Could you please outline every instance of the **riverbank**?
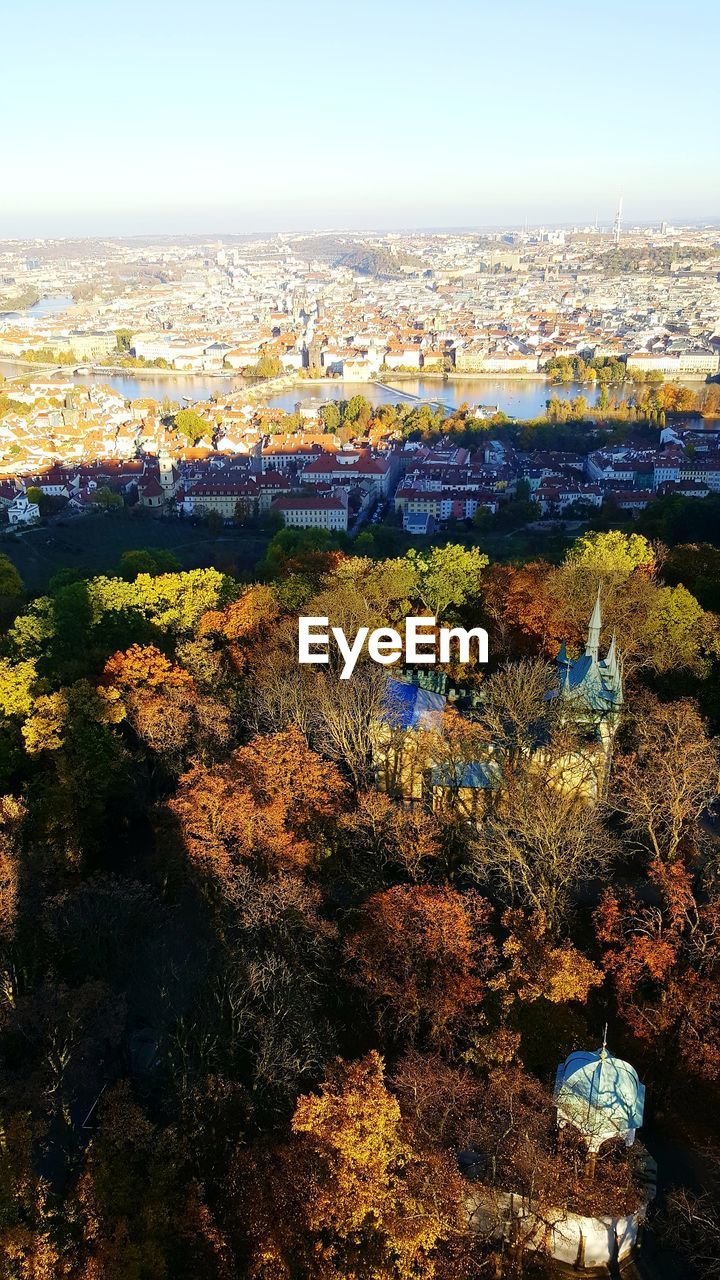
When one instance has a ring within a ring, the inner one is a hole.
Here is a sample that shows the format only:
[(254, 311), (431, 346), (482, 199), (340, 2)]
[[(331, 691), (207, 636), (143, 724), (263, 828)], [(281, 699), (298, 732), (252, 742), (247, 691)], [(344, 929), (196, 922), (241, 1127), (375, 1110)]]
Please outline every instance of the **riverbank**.
[(532, 372), (512, 371), (502, 372), (494, 371), (442, 371), (421, 369), (416, 372), (397, 372), (393, 370), (381, 371), (378, 376), (381, 381), (388, 381), (395, 382), (416, 380), (420, 376), (424, 381), (453, 382), (480, 380), (536, 381), (549, 382), (547, 375), (541, 371)]
[[(174, 380), (196, 377), (204, 379), (235, 380), (243, 381), (243, 375), (230, 369), (194, 371), (150, 366), (81, 362), (65, 365), (56, 363), (24, 360), (18, 357), (0, 354), (0, 373), (3, 365), (25, 370), (71, 376), (79, 370), (85, 375), (89, 374), (100, 379), (104, 376), (130, 376), (139, 380), (156, 378)], [(543, 372), (444, 372), (420, 370), (416, 372), (397, 372), (390, 370), (371, 380), (382, 384), (412, 382), (420, 379), (424, 382), (446, 383), (479, 381), (538, 382), (551, 384)], [(341, 377), (299, 378), (293, 374), (257, 383), (247, 384), (247, 389), (316, 386), (331, 386), (341, 383), (345, 386), (352, 384)], [(358, 386), (366, 385), (363, 381)]]
[[(194, 376), (191, 372), (170, 368), (155, 366), (129, 365), (117, 364), (109, 365), (78, 361), (68, 364), (23, 360), (15, 356), (0, 355), (0, 374), (4, 365), (11, 368), (46, 373), (71, 378), (77, 374), (81, 376), (91, 375), (101, 381), (104, 374), (113, 377), (124, 376), (131, 376), (140, 380), (144, 378), (151, 379), (167, 377), (170, 382), (179, 378), (184, 379)], [(197, 376), (204, 378), (216, 378), (227, 381), (235, 377), (242, 383), (242, 375), (223, 370), (208, 370)]]

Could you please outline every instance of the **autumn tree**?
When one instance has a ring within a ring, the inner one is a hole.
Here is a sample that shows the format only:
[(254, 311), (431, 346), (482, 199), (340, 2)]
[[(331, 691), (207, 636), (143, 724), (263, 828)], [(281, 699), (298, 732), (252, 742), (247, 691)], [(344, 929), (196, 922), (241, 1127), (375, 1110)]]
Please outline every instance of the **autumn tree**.
[(604, 973), (567, 939), (555, 940), (549, 934), (545, 917), (541, 911), (527, 912), (517, 909), (509, 909), (502, 915), (502, 924), (506, 934), (501, 950), (505, 962), (490, 985), (501, 994), (506, 1005), (514, 1002), (529, 1003), (541, 1000), (555, 1004), (586, 1003), (590, 990), (604, 982)]
[(17, 910), (19, 867), (18, 844), (20, 831), (26, 812), (25, 804), (12, 796), (2, 796), (0, 800), (0, 956), (12, 939), (14, 933)]
[(230, 1275), (231, 1255), (227, 1244), (212, 1219), (176, 1133), (171, 1129), (157, 1129), (133, 1100), (128, 1084), (123, 1082), (115, 1086), (100, 1103), (98, 1126), (88, 1149), (77, 1193), (83, 1229), (84, 1276), (91, 1280), (126, 1280), (130, 1276), (175, 1276), (189, 1280), (200, 1275), (222, 1280)]
[(602, 644), (607, 648), (614, 633), (622, 657), (626, 678), (639, 669), (648, 669), (661, 674), (681, 668), (703, 675), (720, 648), (717, 619), (703, 610), (693, 595), (682, 585), (664, 586), (657, 583), (655, 551), (641, 534), (611, 533), (586, 535), (568, 554), (564, 562), (547, 577), (546, 591), (565, 611), (572, 624), (571, 640), (585, 635), (589, 618), (600, 586), (603, 620)]
[(647, 871), (655, 897), (606, 889), (595, 917), (597, 936), (602, 949), (602, 965), (615, 986), (619, 1015), (662, 1065), (665, 1081), (680, 1068), (688, 1075), (716, 1081), (720, 1076), (720, 897), (714, 888), (702, 893), (694, 888), (691, 874), (679, 857), (671, 862), (654, 860)]
[(550, 658), (555, 657), (562, 643), (580, 639), (563, 600), (547, 589), (552, 566), (539, 561), (519, 566), (503, 565), (491, 565), (483, 576), (483, 598), (485, 609), (493, 623), (492, 633), (493, 647), (506, 654), (511, 647), (517, 656), (529, 657), (539, 653)]
[(397, 805), (385, 794), (373, 789), (359, 792), (355, 808), (340, 817), (337, 861), (347, 882), (357, 887), (359, 891), (375, 888), (385, 880), (403, 874), (415, 883), (423, 880), (439, 862), (442, 845), (442, 826), (434, 816), (419, 808), (408, 809)]
[(716, 612), (720, 611), (720, 549), (707, 542), (703, 543), (680, 544), (670, 549), (664, 557), (661, 566), (662, 580), (670, 586), (684, 585), (705, 609), (710, 609)]
[(241, 660), (251, 674), (245, 686), (245, 705), (248, 722), (253, 729), (259, 732), (280, 732), (294, 725), (309, 738), (316, 724), (316, 714), (314, 688), (316, 674), (310, 667), (299, 664), (297, 657), (297, 622), (293, 619), (281, 619), (274, 629), (271, 637), (260, 637), (243, 645)]
[(219, 700), (200, 693), (192, 676), (183, 667), (171, 662), (155, 647), (135, 645), (123, 653), (116, 653), (105, 663), (103, 689), (117, 692), (128, 719), (141, 741), (171, 766), (180, 767), (184, 753), (191, 747), (201, 755), (212, 755), (228, 741), (230, 712), (225, 704)]
[(685, 1260), (692, 1273), (702, 1280), (717, 1280), (720, 1275), (720, 1162), (716, 1151), (706, 1150), (703, 1154), (702, 1169), (697, 1186), (675, 1186), (668, 1193), (656, 1226), (660, 1238)]
[(312, 528), (303, 529), (286, 527), (279, 530), (272, 538), (260, 567), (262, 574), (272, 580), (283, 579), (297, 575), (316, 588), (338, 562), (340, 557), (337, 540), (326, 529)]
[(280, 608), (275, 594), (270, 587), (258, 583), (250, 588), (238, 599), (231, 602), (221, 611), (208, 611), (200, 620), (198, 630), (200, 636), (219, 636), (227, 645), (233, 668), (240, 673), (247, 667), (246, 647), (248, 642), (256, 640), (280, 616)]
[[(558, 1135), (555, 1110), (548, 1090), (520, 1067), (491, 1070), (485, 1080), (475, 1120), (472, 1147), (476, 1154), (476, 1174), (482, 1181), (477, 1198), (477, 1209), (488, 1228), (495, 1213), (495, 1229), (505, 1227), (511, 1263), (519, 1263), (528, 1240), (544, 1224), (552, 1224), (563, 1211), (588, 1215), (633, 1213), (643, 1200), (640, 1160), (621, 1143), (607, 1143), (599, 1154), (593, 1179), (587, 1177), (586, 1149), (578, 1134), (569, 1129)], [(522, 1201), (522, 1214), (507, 1221), (507, 1193), (511, 1191)]]
[(311, 699), (310, 722), (313, 739), (324, 752), (348, 770), (355, 786), (360, 788), (369, 784), (373, 776), (374, 754), (386, 710), (387, 694), (387, 674), (385, 669), (369, 661), (358, 663), (351, 679), (341, 680), (337, 672), (329, 667), (313, 673), (313, 680), (307, 687)]
[(449, 888), (399, 885), (371, 897), (362, 909), (357, 929), (345, 942), (350, 977), (373, 1002), (381, 1022), (386, 1021), (403, 1038), (415, 1039), (423, 1034), (438, 1042), (447, 1042), (470, 1012), (481, 1004), (488, 975), (496, 962), (495, 947), (488, 929), (489, 905), (472, 893), (461, 894)]
[(511, 904), (542, 912), (550, 932), (555, 935), (571, 910), (581, 885), (606, 872), (614, 848), (597, 806), (577, 791), (569, 794), (542, 770), (529, 772), (502, 789), (478, 830), (471, 852), (472, 867), (481, 884), (490, 881), (500, 897)]
[(250, 865), (233, 868), (232, 878), (223, 882), (223, 899), (212, 915), (222, 959), (217, 969), (211, 969), (192, 1006), (188, 1007), (170, 1037), (168, 1051), (174, 1080), (182, 1096), (200, 1087), (203, 1079), (212, 1074), (243, 1083), (248, 1089), (254, 1124), (276, 1124), (279, 1116), (285, 1116), (301, 1088), (316, 1080), (324, 1063), (337, 1052), (337, 1035), (328, 1011), (333, 1005), (340, 962), (336, 926), (325, 914), (319, 888), (300, 875), (282, 871), (266, 877)]
[[(566, 733), (572, 728), (569, 715), (559, 699), (551, 696), (557, 692), (558, 678), (553, 665), (540, 660), (523, 660), (501, 666), (484, 684), (482, 704), (478, 712), (478, 722), (493, 750), (506, 782), (511, 776), (529, 770), (538, 742)], [(567, 746), (563, 740), (562, 751)]]
[(72, 1125), (72, 1110), (100, 1087), (109, 1065), (114, 1059), (125, 1024), (125, 1002), (100, 981), (85, 981), (74, 987), (48, 979), (29, 990), (20, 991), (0, 1028), (5, 1058), (10, 1044), (16, 1041), (25, 1045), (25, 1057), (6, 1060), (3, 1090), (13, 1109), (44, 1112), (53, 1118), (59, 1130), (69, 1131)]
[(691, 851), (701, 837), (701, 818), (714, 802), (718, 788), (719, 764), (716, 742), (708, 737), (706, 727), (695, 703), (685, 699), (663, 704), (646, 692), (635, 703), (630, 724), (625, 734), (623, 750), (616, 755), (611, 802), (623, 818), (628, 832), (652, 858), (672, 861), (684, 850)]
[(360, 556), (343, 556), (326, 576), (318, 593), (308, 603), (308, 613), (315, 615), (332, 617), (334, 624), (342, 626), (348, 634), (363, 624), (371, 628), (392, 625), (402, 626), (410, 608), (417, 582), (416, 570), (408, 557), (376, 561)]
[(61, 1254), (56, 1244), (53, 1217), (49, 1204), (49, 1187), (37, 1173), (33, 1156), (33, 1131), (28, 1113), (16, 1112), (0, 1119), (0, 1273), (11, 1280), (54, 1280), (59, 1275), (68, 1274), (61, 1270)]
[(313, 1274), (321, 1280), (360, 1280), (368, 1275), (369, 1264), (378, 1280), (431, 1280), (434, 1274), (433, 1253), (439, 1241), (454, 1228), (462, 1187), (451, 1156), (425, 1152), (415, 1147), (404, 1129), (398, 1102), (385, 1085), (383, 1062), (373, 1053), (355, 1063), (338, 1062), (330, 1069), (319, 1093), (299, 1098), (292, 1123), (298, 1162), (307, 1172), (304, 1222), (309, 1256), (314, 1258)]
[(483, 1078), (472, 1067), (461, 1062), (448, 1062), (439, 1052), (420, 1052), (412, 1047), (398, 1061), (393, 1071), (391, 1083), (399, 1102), (403, 1117), (420, 1143), (427, 1149), (448, 1150), (465, 1150), (472, 1146), (477, 1133), (477, 1118), (482, 1109)]
[(227, 763), (211, 768), (196, 766), (182, 778), (176, 795), (168, 804), (179, 823), (185, 847), (193, 867), (217, 889), (232, 878), (234, 868), (247, 860), (269, 869), (309, 866), (321, 856), (324, 825), (337, 814), (344, 797), (344, 786), (336, 768), (311, 751), (299, 729), (290, 729), (283, 733), (255, 737), (248, 746), (237, 749)]

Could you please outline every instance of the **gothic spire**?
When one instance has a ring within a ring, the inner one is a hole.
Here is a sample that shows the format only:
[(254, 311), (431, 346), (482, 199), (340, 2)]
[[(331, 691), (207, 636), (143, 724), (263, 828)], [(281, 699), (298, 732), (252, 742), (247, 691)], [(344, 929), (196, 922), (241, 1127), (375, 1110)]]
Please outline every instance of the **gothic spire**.
[(600, 635), (602, 624), (602, 620), (600, 600), (600, 585), (598, 585), (597, 597), (589, 624), (588, 636), (585, 653), (597, 662), (599, 658), (599, 649)]
[(615, 677), (617, 674), (617, 657), (616, 634), (617, 633), (613, 632), (610, 646), (605, 659), (605, 666), (611, 676)]

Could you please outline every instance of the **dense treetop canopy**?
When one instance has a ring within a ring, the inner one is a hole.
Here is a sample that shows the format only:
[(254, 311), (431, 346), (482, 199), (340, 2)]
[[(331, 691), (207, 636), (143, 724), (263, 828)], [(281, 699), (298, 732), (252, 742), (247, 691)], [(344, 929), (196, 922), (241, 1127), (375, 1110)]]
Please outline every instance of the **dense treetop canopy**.
[[(28, 601), (15, 571), (0, 563), (6, 614), (0, 656), (0, 1275), (73, 1279), (444, 1280), (512, 1274), (493, 1241), (465, 1231), (457, 1150), (472, 1151), (491, 1188), (528, 1195), (540, 1216), (553, 1205), (583, 1213), (632, 1213), (643, 1196), (635, 1154), (610, 1143), (589, 1179), (577, 1136), (557, 1132), (548, 1082), (567, 1053), (601, 1043), (603, 1027), (680, 1129), (701, 1105), (712, 1119), (720, 1075), (720, 900), (713, 809), (717, 795), (720, 674), (713, 549), (694, 543), (668, 550), (638, 532), (583, 535), (560, 563), (496, 564), (478, 548), (452, 543), (385, 559), (341, 548), (319, 532), (281, 531), (252, 581), (241, 582), (212, 568), (182, 572), (150, 550), (125, 556), (116, 576), (59, 578), (45, 595)], [(385, 669), (363, 659), (351, 681), (297, 663), (297, 613), (330, 617), (346, 628), (404, 625), (409, 612), (488, 629), (492, 646), (487, 669), (448, 665), (433, 674), (455, 696), (435, 725), (404, 734), (387, 722)], [(579, 657), (600, 588), (603, 654), (614, 635), (624, 665), (625, 699), (603, 788), (590, 799), (576, 762), (597, 763), (597, 727), (557, 698), (556, 651)], [(674, 1246), (691, 1253), (699, 1183), (675, 1208)], [(403, 803), (404, 773), (387, 785), (379, 763), (404, 759), (423, 777), (414, 805)]]

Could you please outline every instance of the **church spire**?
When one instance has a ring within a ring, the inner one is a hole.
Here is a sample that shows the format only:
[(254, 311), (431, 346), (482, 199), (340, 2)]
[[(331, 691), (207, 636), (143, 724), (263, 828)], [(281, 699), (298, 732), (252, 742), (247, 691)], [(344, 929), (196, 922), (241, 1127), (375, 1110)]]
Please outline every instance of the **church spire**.
[(605, 666), (612, 677), (615, 678), (618, 672), (617, 659), (616, 632), (613, 632), (610, 646), (605, 659)]
[(599, 651), (600, 635), (602, 624), (602, 620), (600, 600), (600, 585), (598, 585), (597, 597), (589, 624), (588, 636), (585, 653), (597, 662), (599, 659)]

